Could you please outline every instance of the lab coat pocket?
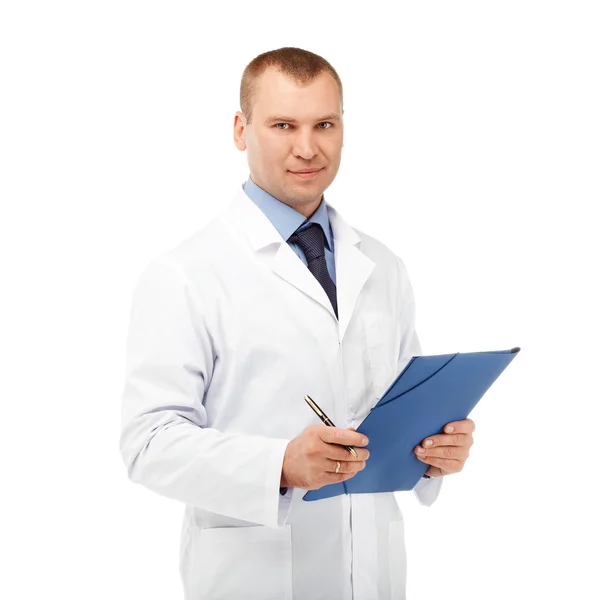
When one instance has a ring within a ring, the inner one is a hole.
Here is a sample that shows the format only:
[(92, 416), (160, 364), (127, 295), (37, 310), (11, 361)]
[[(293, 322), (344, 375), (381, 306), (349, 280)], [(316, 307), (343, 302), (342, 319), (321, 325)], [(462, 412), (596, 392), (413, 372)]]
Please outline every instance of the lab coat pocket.
[(406, 586), (407, 562), (404, 534), (404, 524), (403, 520), (389, 522), (389, 566), (390, 578), (391, 600), (406, 600)]
[(222, 600), (246, 599), (251, 600), (292, 600), (292, 561), (291, 524), (280, 528), (272, 528), (263, 526), (203, 528), (195, 527), (192, 555), (190, 561), (186, 589), (186, 600), (199, 600), (203, 599)]
[(396, 374), (398, 347), (399, 326), (384, 311), (364, 311), (362, 318), (366, 342), (366, 348), (374, 383), (376, 397), (378, 400), (392, 381)]

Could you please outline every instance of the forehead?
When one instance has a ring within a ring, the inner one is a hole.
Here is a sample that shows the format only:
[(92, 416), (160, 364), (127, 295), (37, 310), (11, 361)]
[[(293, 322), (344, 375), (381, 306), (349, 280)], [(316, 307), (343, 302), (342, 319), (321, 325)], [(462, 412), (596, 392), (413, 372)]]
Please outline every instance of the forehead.
[(341, 99), (338, 84), (328, 72), (322, 72), (309, 83), (304, 85), (298, 84), (290, 77), (274, 69), (267, 69), (263, 75), (258, 79), (253, 100), (253, 111), (255, 118), (262, 120), (281, 115), (300, 120), (318, 118), (323, 115), (336, 114), (341, 116)]

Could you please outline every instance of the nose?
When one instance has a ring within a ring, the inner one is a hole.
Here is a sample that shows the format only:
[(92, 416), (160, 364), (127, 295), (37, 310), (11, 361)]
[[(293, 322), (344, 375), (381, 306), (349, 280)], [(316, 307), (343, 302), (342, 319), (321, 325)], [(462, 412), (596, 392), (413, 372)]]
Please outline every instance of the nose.
[(311, 160), (317, 153), (317, 146), (313, 131), (299, 129), (293, 141), (293, 153), (296, 158), (301, 158), (307, 160)]

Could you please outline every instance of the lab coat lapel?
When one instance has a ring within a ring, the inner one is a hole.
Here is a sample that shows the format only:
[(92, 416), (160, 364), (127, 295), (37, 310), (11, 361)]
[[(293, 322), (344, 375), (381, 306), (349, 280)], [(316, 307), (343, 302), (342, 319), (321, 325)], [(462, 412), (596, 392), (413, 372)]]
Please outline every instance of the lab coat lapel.
[(375, 263), (359, 249), (361, 240), (356, 232), (340, 215), (332, 205), (327, 204), (328, 214), (334, 238), (334, 250), (336, 271), (337, 295), (339, 322), (339, 336), (342, 340), (352, 316), (361, 291), (374, 268)]
[[(276, 274), (321, 305), (335, 318), (335, 313), (325, 290), (290, 246), (286, 243), (267, 217), (247, 196), (240, 186), (229, 208), (226, 220), (246, 235), (253, 249), (272, 269)], [(352, 315), (359, 295), (375, 264), (357, 248), (361, 240), (357, 233), (344, 221), (335, 208), (326, 204), (334, 238), (334, 250), (336, 269), (338, 313), (339, 319), (339, 336), (342, 340)]]

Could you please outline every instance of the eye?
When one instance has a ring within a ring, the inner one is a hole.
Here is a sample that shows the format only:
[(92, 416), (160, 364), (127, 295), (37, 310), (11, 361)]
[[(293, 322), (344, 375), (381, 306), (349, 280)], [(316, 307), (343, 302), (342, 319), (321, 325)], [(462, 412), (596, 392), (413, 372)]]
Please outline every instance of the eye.
[[(289, 123), (277, 123), (273, 126), (282, 130), (284, 129), (277, 127), (280, 125), (288, 125), (289, 127)], [(332, 126), (334, 125), (330, 122), (322, 122), (317, 125), (329, 124), (328, 125)], [(320, 128), (323, 129), (327, 129), (331, 127), (327, 127), (325, 128)]]

